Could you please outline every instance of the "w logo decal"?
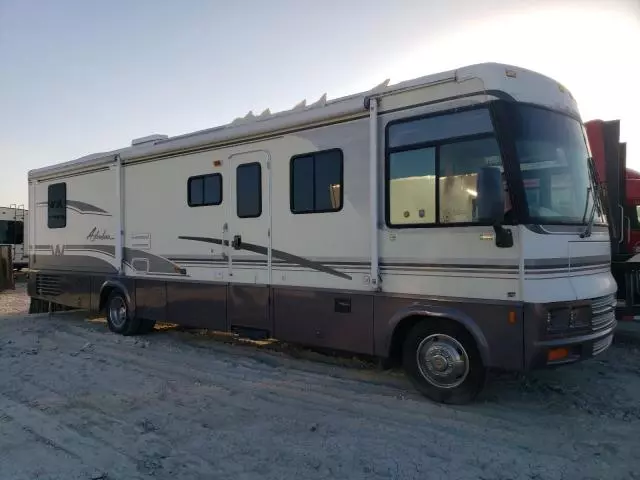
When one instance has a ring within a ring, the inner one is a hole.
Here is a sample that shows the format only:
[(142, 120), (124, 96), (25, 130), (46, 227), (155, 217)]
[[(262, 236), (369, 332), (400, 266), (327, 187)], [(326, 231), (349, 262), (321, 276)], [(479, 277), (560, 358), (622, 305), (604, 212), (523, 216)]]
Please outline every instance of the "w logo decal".
[(57, 256), (64, 255), (64, 245), (58, 245), (52, 245), (51, 248), (52, 255)]

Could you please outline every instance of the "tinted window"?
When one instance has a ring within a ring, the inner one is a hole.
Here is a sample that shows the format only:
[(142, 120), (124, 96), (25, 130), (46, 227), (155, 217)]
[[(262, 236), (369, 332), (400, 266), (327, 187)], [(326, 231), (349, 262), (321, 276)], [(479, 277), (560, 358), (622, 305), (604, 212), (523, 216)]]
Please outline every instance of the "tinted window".
[(50, 184), (48, 190), (48, 227), (53, 229), (56, 228), (62, 228), (66, 227), (66, 183)]
[(23, 244), (23, 222), (10, 220), (0, 220), (0, 244)]
[(314, 211), (314, 160), (312, 156), (305, 156), (299, 157), (293, 159), (291, 164), (292, 178), (292, 190), (291, 209), (293, 213), (309, 213)]
[(24, 223), (21, 221), (17, 221), (14, 224), (15, 242), (16, 246), (24, 243)]
[(207, 175), (190, 177), (188, 181), (188, 204), (192, 207), (200, 206), (219, 205), (222, 201), (222, 176), (219, 174), (211, 174)]
[(205, 205), (217, 205), (221, 203), (222, 199), (222, 178), (219, 174), (204, 176), (204, 201)]
[(238, 218), (245, 218), (260, 217), (262, 210), (261, 173), (261, 165), (258, 163), (242, 164), (237, 167), (236, 176), (237, 214)]
[(204, 181), (202, 177), (195, 178), (190, 178), (188, 184), (188, 189), (189, 193), (188, 200), (188, 204), (191, 206), (200, 206), (203, 204), (204, 196), (203, 187)]
[(476, 205), (478, 172), (483, 168), (500, 163), (500, 152), (496, 141), (493, 137), (485, 139), (466, 141), (443, 145), (439, 147), (439, 223), (459, 223), (476, 221)]
[(343, 201), (343, 156), (341, 150), (331, 150), (294, 157), (291, 162), (291, 212), (296, 213), (315, 213), (339, 211), (342, 207)]
[(395, 225), (434, 223), (436, 218), (436, 193), (435, 189), (436, 159), (436, 149), (432, 147), (421, 149), (392, 153), (389, 160), (389, 216), (390, 224)]
[(393, 124), (389, 127), (388, 138), (388, 146), (391, 148), (414, 144), (432, 142), (445, 139), (492, 132), (493, 128), (489, 112), (485, 109), (475, 109), (462, 112), (435, 116)]
[(11, 244), (13, 241), (12, 228), (13, 221), (0, 220), (0, 244)]

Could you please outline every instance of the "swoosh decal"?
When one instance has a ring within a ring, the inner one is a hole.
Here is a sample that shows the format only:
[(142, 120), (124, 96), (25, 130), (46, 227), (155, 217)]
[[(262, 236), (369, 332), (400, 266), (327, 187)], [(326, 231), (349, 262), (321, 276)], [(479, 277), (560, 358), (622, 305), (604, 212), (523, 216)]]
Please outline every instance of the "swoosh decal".
[[(186, 270), (170, 260), (165, 258), (145, 251), (124, 247), (124, 255), (123, 262), (132, 268), (134, 268), (132, 264), (134, 259), (144, 259), (148, 261), (149, 267), (149, 273), (174, 274), (186, 275)], [(64, 245), (64, 252), (99, 252), (111, 257), (115, 257), (115, 246), (111, 245), (95, 244), (89, 244), (73, 245)], [(36, 245), (34, 250), (39, 251), (43, 250), (48, 251), (52, 251), (54, 245)], [(93, 258), (95, 257), (84, 256), (84, 258)]]
[[(81, 214), (93, 214), (107, 216), (111, 216), (111, 214), (105, 210), (101, 208), (91, 204), (82, 201), (72, 200), (67, 199), (66, 202), (66, 207), (77, 212)], [(37, 206), (49, 206), (47, 201), (37, 202)]]
[[(351, 280), (351, 276), (320, 263), (311, 261), (303, 257), (297, 256), (287, 252), (282, 251), (275, 249), (271, 249), (272, 258), (292, 263), (327, 274), (346, 279)], [(216, 238), (192, 236), (178, 236), (179, 239), (194, 241), (212, 244), (228, 246), (230, 241)], [(239, 249), (263, 255), (268, 255), (268, 248), (260, 245), (242, 242)]]

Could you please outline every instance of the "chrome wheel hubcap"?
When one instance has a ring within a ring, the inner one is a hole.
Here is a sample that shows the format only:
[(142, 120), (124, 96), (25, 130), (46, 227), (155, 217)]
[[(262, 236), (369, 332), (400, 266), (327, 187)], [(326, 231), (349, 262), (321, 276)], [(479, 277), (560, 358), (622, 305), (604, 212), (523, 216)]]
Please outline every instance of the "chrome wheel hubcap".
[(420, 373), (428, 382), (437, 387), (442, 388), (454, 388), (463, 383), (469, 372), (469, 359), (467, 353), (461, 343), (454, 338), (444, 334), (433, 334), (422, 340), (418, 346), (416, 355), (417, 363)]
[(111, 301), (109, 307), (109, 319), (112, 324), (117, 328), (121, 328), (125, 323), (127, 319), (127, 307), (125, 301), (120, 297), (114, 297)]

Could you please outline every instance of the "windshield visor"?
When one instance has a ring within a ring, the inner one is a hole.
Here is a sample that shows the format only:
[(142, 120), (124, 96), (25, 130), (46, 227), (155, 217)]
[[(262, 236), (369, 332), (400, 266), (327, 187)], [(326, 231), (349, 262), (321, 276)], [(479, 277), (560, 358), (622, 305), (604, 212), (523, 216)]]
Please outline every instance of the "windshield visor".
[(514, 109), (512, 126), (530, 221), (537, 224), (572, 224), (585, 225), (595, 212), (594, 220), (597, 224), (603, 222), (602, 214), (598, 208), (593, 212), (595, 194), (593, 176), (589, 163), (589, 152), (581, 123), (567, 115), (537, 107), (525, 105), (517, 105)]

